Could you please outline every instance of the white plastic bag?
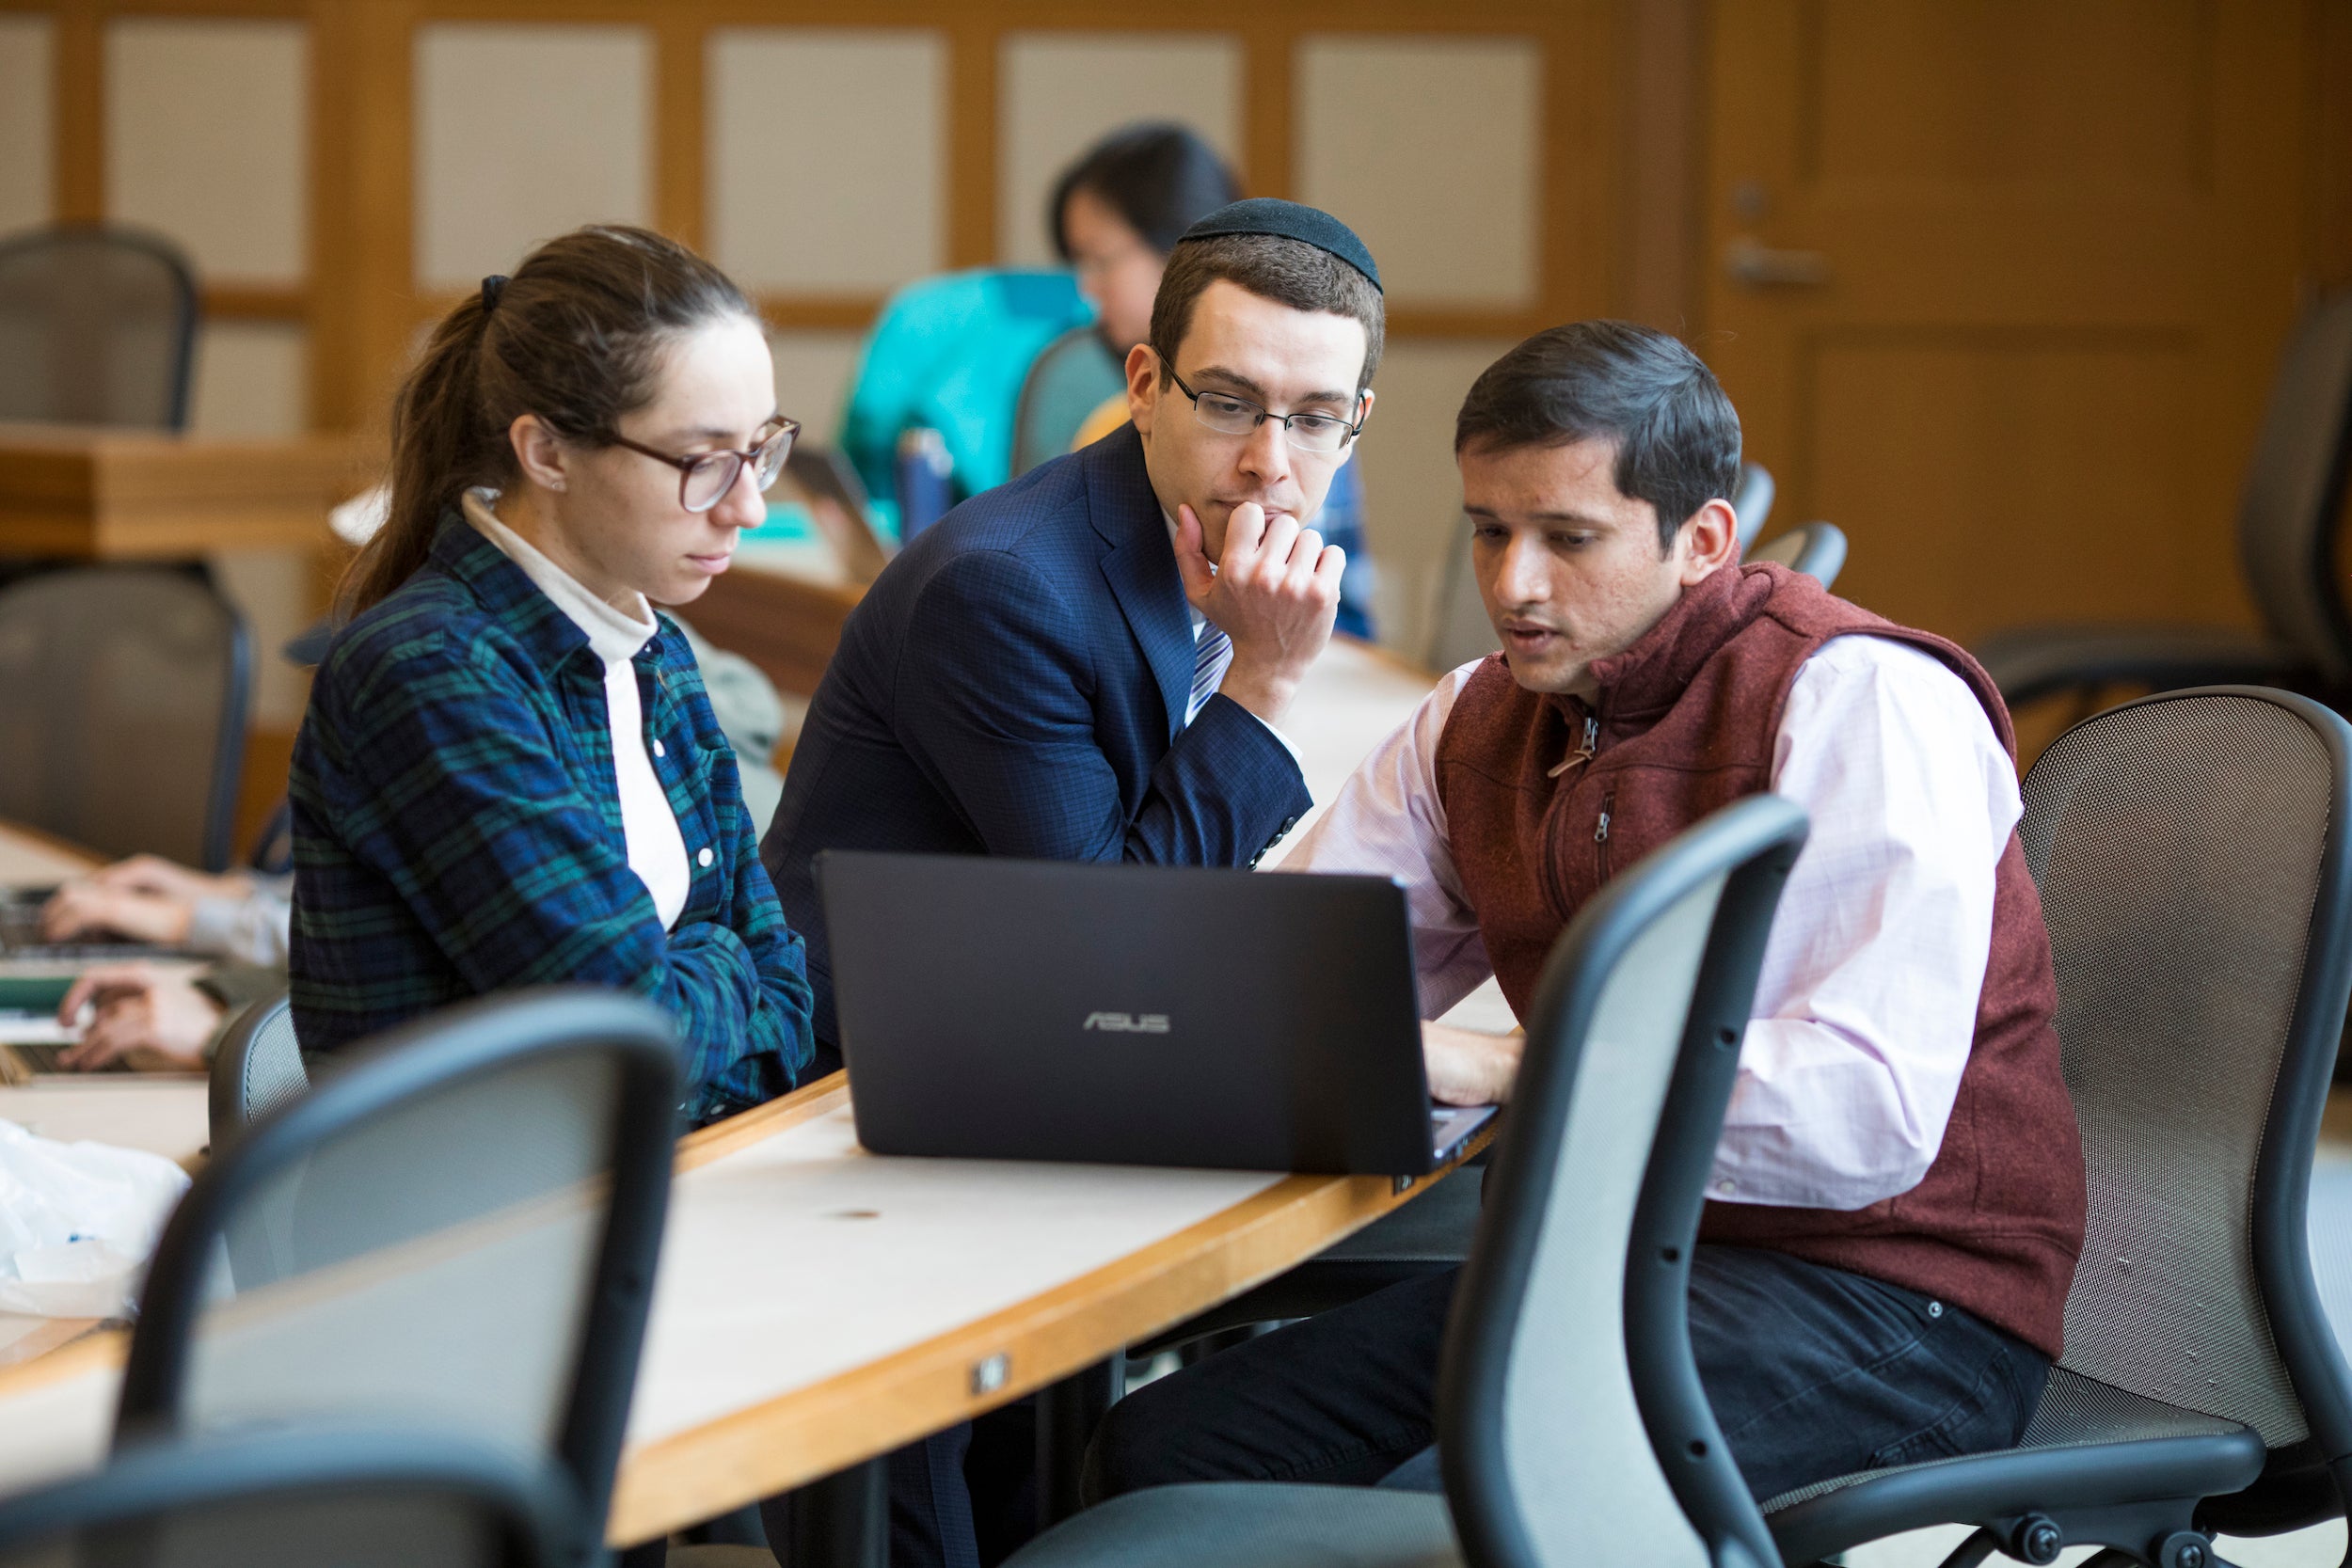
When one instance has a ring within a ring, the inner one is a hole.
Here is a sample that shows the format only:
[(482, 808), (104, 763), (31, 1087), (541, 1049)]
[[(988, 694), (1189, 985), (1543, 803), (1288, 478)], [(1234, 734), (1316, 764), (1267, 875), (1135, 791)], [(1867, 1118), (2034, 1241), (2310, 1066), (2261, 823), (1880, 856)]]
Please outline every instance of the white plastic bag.
[(49, 1317), (118, 1318), (129, 1315), (149, 1257), (169, 1213), (190, 1183), (178, 1164), (151, 1153), (91, 1142), (64, 1143), (33, 1134), (18, 1124), (0, 1119), (0, 1311)]

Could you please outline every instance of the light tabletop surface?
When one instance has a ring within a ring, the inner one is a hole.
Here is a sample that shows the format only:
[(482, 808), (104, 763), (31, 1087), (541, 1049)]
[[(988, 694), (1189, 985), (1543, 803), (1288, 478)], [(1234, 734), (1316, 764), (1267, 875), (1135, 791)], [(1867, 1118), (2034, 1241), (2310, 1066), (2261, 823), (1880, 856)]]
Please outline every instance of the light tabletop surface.
[[(122, 1075), (48, 1078), (29, 1085), (0, 1087), (0, 1119), (18, 1123), (38, 1135), (64, 1142), (90, 1140), (144, 1149), (184, 1164), (195, 1160), (208, 1137), (205, 1083), (196, 1075)], [(33, 832), (0, 823), (0, 889), (48, 886), (90, 869), (97, 863), (89, 855)], [(0, 1367), (28, 1360), (78, 1338), (96, 1326), (88, 1320), (57, 1320), (0, 1312)]]
[[(1377, 1217), (1437, 1180), (1424, 1177), (1401, 1195), (1389, 1179), (881, 1158), (855, 1146), (846, 1088), (834, 1078), (685, 1139), (609, 1532), (616, 1544), (650, 1537), (846, 1467), (1058, 1380), (1252, 1286)], [(94, 1467), (106, 1449), (125, 1341), (119, 1333), (97, 1335), (0, 1374), (0, 1492)]]
[(0, 822), (0, 889), (51, 886), (94, 868), (98, 863), (89, 855), (33, 831)]

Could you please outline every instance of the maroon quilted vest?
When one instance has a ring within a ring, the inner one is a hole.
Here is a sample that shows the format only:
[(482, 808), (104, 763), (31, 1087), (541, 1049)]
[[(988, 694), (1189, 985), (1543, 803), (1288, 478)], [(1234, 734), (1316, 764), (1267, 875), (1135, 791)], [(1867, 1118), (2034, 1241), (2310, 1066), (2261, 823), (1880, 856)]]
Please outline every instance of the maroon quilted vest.
[[(1498, 654), (1475, 672), (1461, 692), (1439, 742), (1436, 774), (1452, 851), (1503, 992), (1523, 1019), (1546, 956), (1567, 921), (1611, 875), (1721, 807), (1767, 788), (1784, 705), (1802, 664), (1833, 637), (1864, 633), (1904, 642), (1939, 657), (1972, 688), (2013, 755), (2010, 720), (1989, 676), (1956, 644), (1888, 622), (1833, 596), (1811, 578), (1773, 563), (1722, 570), (1686, 591), (1661, 622), (1622, 655), (1594, 664), (1597, 702), (1524, 691)], [(2058, 1358), (2066, 1298), (2083, 1237), (2087, 1204), (2079, 1133), (2060, 1071), (2052, 959), (2037, 892), (2013, 832), (1996, 869), (1994, 929), (1971, 1054), (1940, 1149), (1924, 1180), (1910, 1191), (1852, 1212), (1710, 1201), (1702, 1223), (1701, 1240), (1774, 1249), (1950, 1301)], [(1553, 769), (1581, 751), (1588, 720), (1596, 726), (1593, 756), (1553, 777)]]

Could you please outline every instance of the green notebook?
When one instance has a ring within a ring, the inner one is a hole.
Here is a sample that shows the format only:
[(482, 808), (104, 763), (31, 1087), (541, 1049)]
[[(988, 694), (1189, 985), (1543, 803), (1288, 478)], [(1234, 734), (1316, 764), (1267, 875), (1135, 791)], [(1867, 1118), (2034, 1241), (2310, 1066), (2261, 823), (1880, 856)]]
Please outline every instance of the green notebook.
[(54, 1013), (63, 1002), (78, 976), (69, 974), (28, 976), (0, 975), (0, 1011)]

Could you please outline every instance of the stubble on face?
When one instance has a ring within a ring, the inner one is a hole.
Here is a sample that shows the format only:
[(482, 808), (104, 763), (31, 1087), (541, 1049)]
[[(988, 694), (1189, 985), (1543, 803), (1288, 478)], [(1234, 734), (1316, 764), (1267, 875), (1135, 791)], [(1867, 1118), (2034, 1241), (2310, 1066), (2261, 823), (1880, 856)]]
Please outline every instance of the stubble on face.
[(1479, 590), (1515, 680), (1529, 691), (1591, 696), (1591, 666), (1625, 651), (1658, 623), (1679, 596), (1685, 566), (1681, 541), (1661, 552), (1654, 507), (1616, 489), (1614, 443), (1589, 440), (1562, 445), (1469, 451), (1458, 455)]

